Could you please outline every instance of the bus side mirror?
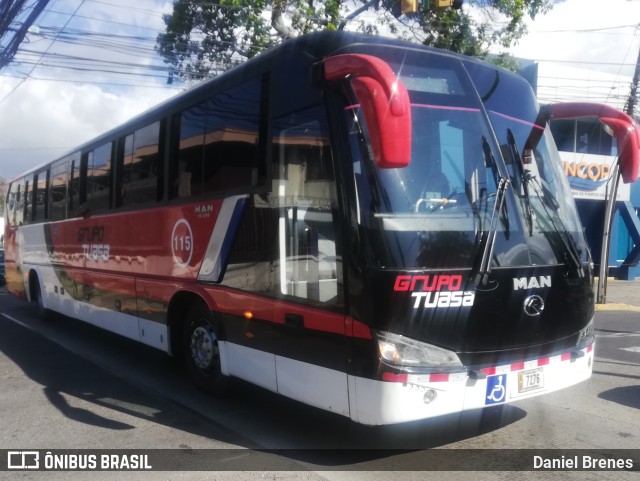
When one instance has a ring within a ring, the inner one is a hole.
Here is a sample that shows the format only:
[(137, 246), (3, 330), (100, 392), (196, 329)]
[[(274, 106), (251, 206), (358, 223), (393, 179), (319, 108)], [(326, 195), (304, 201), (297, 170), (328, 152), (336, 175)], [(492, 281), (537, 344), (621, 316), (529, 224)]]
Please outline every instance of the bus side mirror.
[(572, 102), (547, 105), (546, 109), (547, 119), (565, 119), (583, 117), (596, 117), (612, 131), (617, 142), (620, 172), (624, 183), (630, 183), (636, 181), (639, 175), (640, 153), (640, 132), (638, 126), (632, 117), (610, 106), (604, 104)]
[(375, 162), (378, 168), (401, 168), (409, 165), (411, 157), (411, 108), (408, 93), (403, 83), (397, 78), (389, 65), (377, 57), (359, 54), (343, 54), (326, 58), (323, 63), (323, 78), (330, 81), (348, 78), (363, 112), (371, 143)]

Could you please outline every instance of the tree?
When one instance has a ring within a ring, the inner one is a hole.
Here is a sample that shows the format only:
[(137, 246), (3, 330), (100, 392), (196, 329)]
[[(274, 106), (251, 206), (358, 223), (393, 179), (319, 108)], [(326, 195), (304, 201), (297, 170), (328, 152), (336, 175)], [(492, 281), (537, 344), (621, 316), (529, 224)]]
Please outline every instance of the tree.
[(348, 30), (374, 34), (392, 35), (399, 38), (474, 56), (484, 56), (492, 45), (509, 46), (526, 33), (525, 17), (533, 18), (550, 10), (552, 0), (468, 0), (463, 8), (420, 8), (417, 12), (404, 15), (400, 12), (400, 0), (372, 0), (365, 3), (347, 0), (175, 0), (172, 15), (165, 15), (166, 32), (157, 37), (157, 50), (170, 66), (169, 84), (178, 79), (192, 81), (214, 76), (276, 44), (295, 36), (319, 30)]

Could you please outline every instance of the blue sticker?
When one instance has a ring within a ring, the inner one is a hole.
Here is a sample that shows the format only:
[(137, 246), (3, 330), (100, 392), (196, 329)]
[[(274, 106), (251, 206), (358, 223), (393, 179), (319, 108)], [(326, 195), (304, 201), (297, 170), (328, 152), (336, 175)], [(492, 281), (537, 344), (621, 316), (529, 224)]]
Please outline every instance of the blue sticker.
[(506, 402), (507, 374), (501, 374), (487, 377), (487, 381), (485, 405), (490, 405)]

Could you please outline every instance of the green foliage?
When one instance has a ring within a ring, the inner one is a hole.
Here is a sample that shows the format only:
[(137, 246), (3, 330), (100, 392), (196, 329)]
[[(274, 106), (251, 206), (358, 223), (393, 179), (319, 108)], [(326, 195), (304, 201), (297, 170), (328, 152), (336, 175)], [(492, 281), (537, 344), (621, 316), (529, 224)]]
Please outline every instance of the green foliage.
[[(373, 0), (356, 10), (353, 0), (175, 0), (173, 14), (165, 16), (166, 31), (157, 37), (157, 49), (171, 68), (168, 81), (181, 80), (194, 81), (213, 76), (289, 38), (317, 30), (356, 30), (364, 33), (393, 35), (400, 38), (473, 56), (484, 56), (492, 45), (510, 46), (526, 33), (525, 20), (547, 12), (551, 9), (551, 0), (465, 0), (464, 9), (422, 9), (414, 14), (400, 15), (400, 0)], [(375, 18), (361, 15), (364, 11), (376, 12)]]

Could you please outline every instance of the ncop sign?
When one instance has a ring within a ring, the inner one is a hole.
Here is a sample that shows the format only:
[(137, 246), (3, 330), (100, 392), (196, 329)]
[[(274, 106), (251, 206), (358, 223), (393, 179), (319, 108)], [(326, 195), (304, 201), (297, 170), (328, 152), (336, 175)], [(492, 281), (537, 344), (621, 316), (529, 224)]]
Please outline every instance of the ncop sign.
[[(568, 179), (574, 199), (581, 199), (604, 200), (610, 183), (615, 156), (610, 156), (560, 151), (560, 155), (564, 171)], [(630, 185), (619, 182), (617, 200), (630, 200)]]

